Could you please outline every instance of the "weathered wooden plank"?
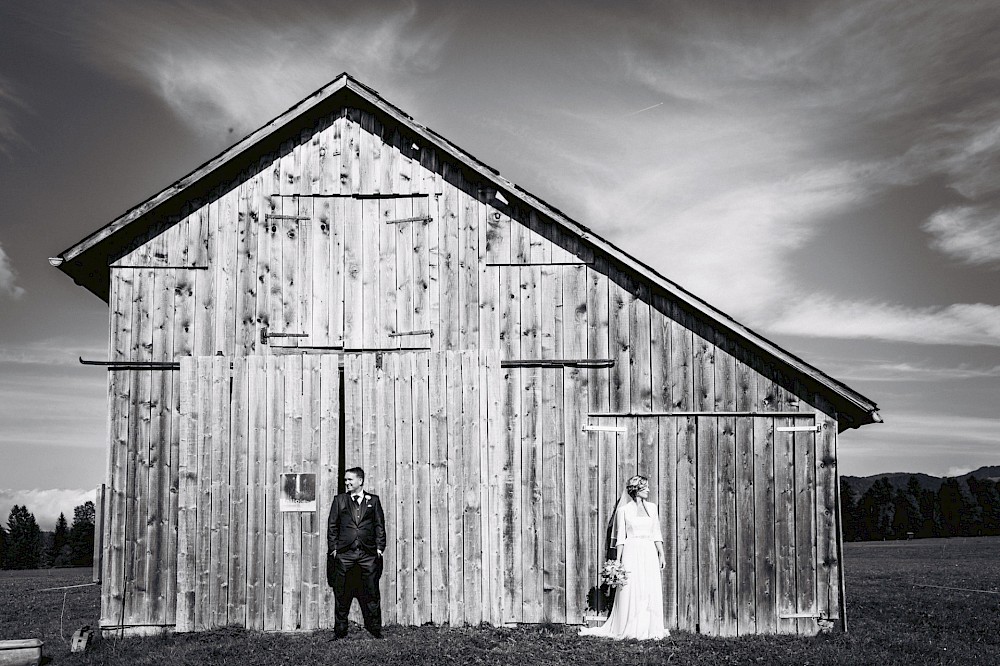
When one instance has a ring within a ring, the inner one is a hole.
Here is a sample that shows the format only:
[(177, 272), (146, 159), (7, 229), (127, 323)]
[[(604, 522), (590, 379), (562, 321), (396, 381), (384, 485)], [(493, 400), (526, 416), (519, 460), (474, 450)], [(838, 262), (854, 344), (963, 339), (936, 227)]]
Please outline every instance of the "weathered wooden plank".
[[(301, 629), (301, 593), (302, 527), (299, 512), (282, 512), (283, 548), (281, 609), (281, 629), (287, 631)], [(303, 409), (302, 380), (302, 355), (290, 355), (281, 359), (285, 366), (284, 419), (284, 444), (280, 471), (285, 474), (301, 472)]]
[(314, 194), (332, 194), (339, 193), (339, 180), (341, 149), (340, 135), (342, 122), (340, 118), (331, 117), (321, 121), (319, 128), (318, 159), (318, 169), (319, 181), (314, 186)]
[(256, 311), (258, 282), (257, 277), (258, 269), (258, 231), (261, 227), (261, 200), (260, 189), (263, 178), (258, 174), (242, 184), (239, 191), (239, 207), (236, 232), (236, 259), (234, 324), (236, 337), (234, 353), (243, 356), (255, 353), (257, 341)]
[(322, 120), (316, 126), (304, 128), (300, 133), (299, 142), (302, 156), (301, 161), (301, 175), (298, 194), (309, 195), (320, 193), (321, 172), (320, 161), (320, 149)]
[(467, 448), (463, 459), (464, 525), (463, 545), (464, 575), (464, 600), (465, 622), (471, 625), (476, 625), (483, 621), (483, 596), (482, 569), (484, 560), (481, 515), (482, 511), (480, 489), (481, 480), (480, 469), (483, 446), (480, 415), (478, 357), (472, 352), (461, 354), (463, 388), (462, 395), (462, 429)]
[(700, 416), (697, 420), (697, 500), (699, 595), (699, 626), (701, 634), (718, 635), (720, 628), (719, 567), (718, 528), (719, 515), (718, 494), (719, 485), (718, 468), (719, 424), (717, 418)]
[(458, 281), (459, 314), (460, 318), (458, 343), (460, 349), (476, 349), (479, 345), (479, 309), (480, 305), (479, 292), (479, 248), (480, 206), (474, 198), (463, 192), (459, 196), (460, 207), (459, 218), (458, 268), (459, 272)]
[[(148, 483), (150, 471), (149, 454), (151, 444), (152, 372), (133, 371), (130, 395), (138, 397), (132, 399), (130, 421), (130, 442), (134, 442), (135, 454), (130, 457), (128, 475), (130, 479), (127, 494), (132, 500), (128, 509), (130, 529), (127, 534), (126, 549), (125, 582), (126, 587), (124, 619), (127, 624), (146, 624), (149, 618), (147, 573), (145, 567), (149, 494)], [(152, 361), (153, 337), (152, 311), (154, 300), (154, 270), (136, 270), (133, 293), (137, 305), (134, 311), (131, 360)]]
[(630, 362), (629, 375), (630, 386), (629, 396), (632, 412), (651, 411), (653, 390), (651, 367), (651, 333), (650, 290), (646, 283), (641, 282), (636, 285), (634, 295), (628, 300), (628, 310), (629, 358)]
[(215, 269), (217, 294), (216, 293), (215, 334), (217, 349), (223, 351), (224, 355), (231, 356), (235, 353), (236, 339), (235, 317), (236, 307), (237, 231), (240, 204), (238, 188), (234, 188), (224, 194), (219, 200), (217, 206), (213, 204), (211, 212), (219, 211), (211, 227), (217, 234), (217, 255), (209, 265)]
[(504, 570), (502, 487), (505, 433), (503, 427), (503, 417), (502, 403), (504, 392), (500, 371), (499, 351), (494, 348), (485, 354), (485, 370), (480, 385), (481, 395), (485, 395), (485, 413), (480, 416), (485, 424), (485, 444), (486, 450), (481, 467), (482, 475), (485, 479), (485, 500), (483, 505), (484, 529), (483, 545), (484, 601), (484, 621), (497, 625), (504, 623), (503, 594), (503, 574)]
[(678, 483), (677, 466), (677, 444), (675, 419), (668, 417), (658, 417), (658, 471), (659, 487), (657, 499), (666, 568), (661, 573), (665, 627), (672, 629), (678, 626), (678, 553), (677, 530)]
[[(146, 525), (145, 578), (147, 582), (147, 621), (152, 624), (164, 624), (166, 620), (166, 604), (165, 588), (167, 576), (175, 576), (174, 569), (166, 558), (168, 536), (171, 415), (170, 411), (173, 373), (150, 373), (150, 410), (148, 499)], [(152, 322), (153, 328), (151, 358), (155, 360), (173, 360), (172, 345), (172, 322), (176, 270), (162, 270), (156, 271), (152, 295)], [(161, 245), (162, 253), (166, 255), (166, 248)]]
[[(776, 418), (774, 439), (775, 537), (777, 588), (777, 633), (797, 633), (797, 623), (795, 619), (782, 618), (797, 613), (796, 598), (795, 487), (794, 462), (794, 433), (776, 431), (780, 427), (788, 427), (794, 425), (794, 418)], [(778, 394), (783, 393), (779, 387)]]
[[(326, 582), (325, 573), (328, 551), (326, 532), (332, 500), (337, 493), (338, 483), (341, 475), (339, 467), (340, 411), (341, 400), (339, 359), (332, 355), (322, 355), (320, 363), (320, 390), (321, 394), (320, 417), (320, 461), (318, 470), (317, 501), (320, 535), (318, 550), (319, 556), (321, 596), (318, 623), (320, 628), (327, 629), (334, 627), (335, 605), (332, 589)], [(382, 579), (393, 578), (394, 569), (387, 567)], [(387, 532), (392, 522), (387, 520)]]
[(631, 403), (631, 376), (630, 317), (631, 303), (634, 298), (627, 285), (628, 277), (620, 271), (612, 269), (608, 280), (609, 292), (609, 357), (616, 360), (610, 371), (610, 409), (617, 412), (629, 411)]
[(283, 196), (295, 195), (299, 192), (301, 172), (300, 151), (297, 141), (293, 139), (289, 139), (281, 143), (279, 151), (280, 158), (277, 162), (280, 170), (277, 178), (278, 193)]
[(520, 303), (521, 337), (520, 348), (521, 358), (530, 359), (543, 358), (542, 338), (540, 329), (542, 324), (542, 294), (540, 290), (541, 268), (537, 266), (522, 266), (520, 270)]
[(459, 353), (450, 350), (446, 354), (448, 441), (448, 479), (449, 505), (448, 518), (449, 522), (448, 553), (448, 598), (449, 624), (456, 626), (464, 624), (466, 616), (465, 611), (466, 600), (464, 571), (466, 550), (464, 524), (465, 503), (464, 482), (465, 466), (464, 462), (465, 448), (462, 443), (468, 441), (467, 434), (463, 432), (462, 412), (463, 388), (462, 359)]
[(217, 416), (214, 410), (213, 397), (213, 357), (196, 357), (199, 380), (199, 417), (196, 436), (197, 444), (197, 479), (198, 487), (197, 510), (197, 579), (194, 597), (195, 603), (194, 630), (202, 630), (211, 627), (210, 600), (212, 502), (213, 493), (212, 458), (214, 443), (213, 421)]
[[(395, 236), (396, 254), (396, 282), (393, 286), (394, 290), (395, 319), (392, 332), (415, 330), (413, 311), (414, 307), (414, 294), (415, 258), (413, 250), (413, 228), (415, 223), (402, 223), (383, 230)], [(395, 217), (407, 217), (412, 215), (413, 205), (411, 200), (400, 199), (393, 202), (394, 210), (391, 215)], [(395, 346), (412, 346), (412, 341), (407, 338), (389, 338)]]
[[(588, 291), (587, 295), (588, 349), (590, 358), (610, 358), (609, 343), (609, 320), (608, 281), (605, 264), (599, 262), (596, 266), (587, 268)], [(589, 369), (589, 394), (591, 411), (610, 411), (609, 369)]]
[(358, 349), (364, 347), (364, 328), (363, 255), (363, 230), (361, 201), (348, 198), (345, 203), (344, 230), (344, 345), (348, 348)]
[[(812, 432), (793, 432), (794, 462), (795, 550), (796, 609), (798, 613), (818, 614), (817, 599), (816, 523), (816, 434)], [(817, 622), (810, 617), (797, 620), (798, 634), (814, 634), (818, 629)], [(813, 418), (794, 419), (795, 425), (813, 425)]]
[(438, 232), (439, 237), (438, 252), (438, 321), (431, 324), (437, 331), (436, 340), (437, 348), (443, 350), (457, 349), (459, 344), (460, 306), (459, 297), (459, 262), (460, 258), (459, 237), (459, 212), (460, 204), (459, 193), (452, 185), (448, 184), (439, 200), (439, 209)]
[(816, 540), (817, 588), (816, 592), (818, 612), (843, 619), (841, 615), (840, 582), (841, 572), (838, 542), (841, 538), (839, 526), (839, 504), (837, 494), (839, 487), (837, 468), (836, 443), (837, 423), (827, 412), (835, 414), (833, 406), (828, 404), (821, 396), (814, 395), (812, 403), (817, 407), (816, 422), (822, 428), (816, 436)]
[[(282, 238), (281, 279), (282, 290), (281, 299), (281, 328), (279, 332), (294, 334), (304, 333), (302, 321), (303, 297), (303, 270), (304, 258), (301, 252), (303, 229), (308, 228), (308, 221), (294, 220), (279, 220), (279, 227), (283, 234)], [(282, 197), (282, 209), (285, 214), (298, 215), (298, 198)], [(288, 337), (276, 342), (271, 342), (272, 346), (295, 347), (301, 343), (307, 345), (306, 338)]]
[[(194, 587), (196, 560), (197, 531), (197, 443), (195, 438), (198, 418), (197, 396), (199, 383), (195, 361), (192, 357), (181, 358), (180, 382), (181, 390), (180, 447), (178, 497), (178, 542), (177, 593), (175, 623), (175, 630), (179, 632), (193, 631), (194, 626)], [(106, 610), (102, 606), (102, 624), (109, 624)]]
[(361, 179), (360, 192), (366, 194), (378, 192), (381, 184), (380, 171), (381, 153), (380, 148), (381, 142), (377, 134), (376, 123), (373, 115), (366, 112), (361, 112), (360, 119), (361, 130), (359, 143), (360, 149), (360, 173)]
[(322, 198), (310, 199), (311, 207), (311, 217), (308, 223), (311, 229), (312, 252), (308, 260), (311, 265), (310, 275), (305, 276), (312, 281), (310, 291), (312, 298), (310, 305), (311, 325), (309, 340), (313, 346), (331, 346), (340, 342), (331, 338), (331, 312), (333, 293), (331, 286), (332, 279), (331, 246), (332, 237), (330, 199)]
[(679, 629), (693, 632), (698, 630), (703, 600), (699, 595), (699, 574), (698, 555), (699, 551), (698, 470), (698, 438), (697, 419), (693, 417), (675, 417), (677, 500), (676, 526), (677, 532), (677, 597), (678, 601), (677, 620)]
[[(756, 633), (756, 599), (755, 562), (757, 554), (755, 548), (755, 533), (754, 418), (736, 417), (735, 422), (736, 471), (736, 544), (737, 590), (737, 630), (739, 635), (749, 635)], [(737, 406), (756, 400), (756, 381), (747, 365), (739, 364), (737, 368)]]
[[(376, 231), (379, 235), (378, 274), (378, 283), (379, 293), (377, 301), (381, 309), (379, 317), (380, 327), (377, 337), (377, 346), (383, 348), (398, 345), (398, 339), (388, 336), (397, 330), (397, 265), (396, 242), (397, 234), (391, 229), (380, 229)], [(395, 213), (396, 202), (392, 200), (384, 200), (379, 203), (378, 212), (380, 221), (393, 217)]]
[(433, 330), (431, 321), (429, 317), (430, 261), (429, 256), (431, 236), (433, 234), (436, 242), (437, 228), (427, 219), (432, 217), (430, 212), (428, 198), (412, 200), (412, 215), (418, 217), (425, 217), (423, 221), (412, 223), (412, 306), (413, 312), (410, 330)]
[(267, 360), (266, 373), (267, 377), (266, 400), (268, 405), (266, 443), (265, 536), (264, 553), (264, 612), (263, 625), (265, 630), (279, 630), (282, 625), (282, 615), (284, 546), (284, 533), (282, 517), (279, 504), (281, 476), (284, 458), (285, 418), (285, 365), (283, 357), (270, 356)]
[(380, 233), (391, 231), (384, 228), (379, 212), (380, 201), (372, 199), (361, 201), (362, 221), (362, 258), (361, 263), (363, 304), (362, 309), (362, 346), (366, 348), (376, 348), (380, 346), (380, 340), (383, 327), (381, 320), (382, 308), (380, 302), (382, 294), (379, 283)]
[(669, 306), (663, 297), (657, 295), (653, 299), (650, 309), (650, 381), (652, 390), (651, 401), (651, 411), (667, 411), (672, 404), (671, 393), (671, 378), (672, 372), (671, 363), (670, 330)]
[[(257, 322), (260, 327), (266, 327), (271, 331), (277, 331), (281, 324), (280, 311), (281, 283), (281, 225), (278, 220), (268, 217), (281, 212), (281, 198), (269, 193), (274, 190), (274, 163), (261, 172), (261, 218), (258, 233), (258, 259)], [(267, 345), (262, 344), (260, 352), (264, 354), (269, 353)]]
[(375, 431), (374, 448), (378, 450), (380, 466), (377, 475), (373, 475), (376, 492), (380, 497), (384, 510), (388, 512), (386, 519), (387, 548), (383, 554), (383, 575), (380, 582), (383, 618), (388, 623), (398, 623), (397, 602), (397, 540), (399, 520), (397, 513), (397, 499), (396, 468), (397, 462), (396, 439), (395, 386), (397, 377), (396, 360), (389, 355), (384, 357), (381, 366), (374, 369), (375, 417)]
[(449, 531), (448, 404), (446, 365), (445, 354), (432, 352), (429, 356), (428, 387), (430, 438), (429, 447), (430, 487), (430, 584), (426, 590), (431, 599), (431, 619), (436, 625), (448, 622)]
[[(718, 487), (717, 491), (718, 503), (719, 592), (720, 615), (719, 634), (723, 636), (735, 636), (738, 632), (738, 589), (737, 570), (738, 562), (737, 541), (738, 535), (737, 492), (737, 449), (735, 417), (727, 416), (718, 418)], [(737, 383), (735, 359), (731, 353), (728, 340), (716, 331), (715, 340), (715, 377), (714, 384), (716, 409), (726, 412), (736, 411), (737, 402)]]
[(551, 242), (543, 233), (543, 223), (535, 209), (531, 208), (528, 212), (528, 219), (530, 255), (532, 263), (541, 264), (547, 264), (551, 262), (551, 256), (552, 246)]
[(362, 133), (361, 122), (361, 111), (350, 107), (347, 111), (347, 116), (344, 137), (346, 157), (344, 157), (347, 174), (346, 191), (342, 188), (342, 192), (357, 194), (364, 192), (362, 182), (361, 137)]
[(212, 399), (213, 408), (211, 464), (211, 493), (212, 497), (209, 578), (209, 604), (208, 615), (211, 627), (224, 626), (228, 623), (229, 569), (229, 492), (230, 484), (229, 477), (231, 456), (230, 401), (230, 372), (228, 359), (214, 356), (212, 366)]
[[(511, 221), (509, 216), (490, 206), (487, 209), (487, 233), (486, 237), (487, 245), (486, 261), (490, 263), (509, 263), (511, 259)], [(492, 200), (492, 190), (487, 187), (487, 201)]]
[[(293, 333), (304, 333), (307, 337), (297, 338), (290, 338), (297, 345), (315, 345), (316, 341), (313, 335), (313, 278), (311, 274), (313, 269), (313, 233), (315, 229), (312, 220), (313, 202), (310, 197), (293, 200), (296, 205), (296, 213), (299, 217), (298, 225), (298, 245), (295, 260), (295, 293), (297, 301), (295, 306), (296, 322)], [(291, 205), (292, 201), (285, 203)]]
[[(109, 515), (107, 522), (106, 551), (103, 568), (101, 598), (101, 623), (107, 625), (121, 624), (124, 605), (124, 578), (127, 519), (127, 473), (130, 456), (129, 445), (130, 422), (133, 416), (129, 403), (132, 371), (110, 371), (108, 375), (109, 383), (109, 444), (108, 467)], [(133, 269), (124, 269), (116, 272), (111, 284), (109, 316), (110, 339), (109, 346), (111, 360), (128, 360), (131, 353), (132, 318), (134, 309), (133, 286), (135, 279)]]
[(400, 623), (406, 625), (416, 624), (415, 597), (420, 591), (414, 588), (414, 517), (415, 513), (413, 403), (413, 380), (414, 362), (412, 353), (397, 355), (393, 354), (386, 357), (389, 362), (397, 361), (395, 385), (396, 460), (397, 568), (397, 618)]
[[(503, 372), (503, 461), (502, 498), (503, 512), (502, 521), (504, 574), (503, 589), (504, 622), (519, 622), (522, 618), (522, 600), (521, 501), (521, 396), (520, 383), (521, 373), (519, 369), (506, 368)], [(510, 267), (498, 267), (499, 291), (499, 333), (500, 358), (518, 358), (520, 354), (520, 308), (519, 269)]]
[(345, 282), (346, 265), (345, 260), (345, 244), (347, 216), (353, 205), (344, 199), (338, 198), (329, 201), (331, 232), (330, 254), (331, 272), (331, 321), (330, 344), (336, 344), (345, 342), (345, 305), (346, 301)]
[(246, 628), (261, 631), (264, 625), (264, 606), (265, 556), (266, 510), (265, 491), (267, 484), (267, 445), (268, 415), (267, 390), (268, 376), (264, 357), (256, 355), (246, 358), (248, 413), (247, 461), (247, 501), (248, 505), (246, 533)]
[(566, 505), (565, 490), (565, 447), (563, 403), (563, 369), (542, 369), (541, 374), (541, 469), (543, 616), (546, 621), (565, 622), (566, 614), (566, 541), (565, 518)]
[[(599, 470), (596, 446), (598, 440), (583, 431), (589, 402), (588, 370), (567, 367), (563, 372), (564, 432), (566, 447), (565, 484), (566, 512), (566, 623), (581, 623), (588, 606), (588, 598), (592, 591), (596, 591), (598, 570), (600, 562), (597, 545), (598, 496), (597, 485)], [(587, 275), (585, 266), (563, 267), (563, 353), (568, 357), (586, 358), (588, 348), (587, 329), (588, 312)]]
[(431, 509), (433, 502), (431, 492), (430, 455), (429, 371), (427, 354), (408, 354), (412, 375), (413, 504), (413, 621), (418, 627), (432, 620), (431, 537)]
[(510, 260), (512, 264), (526, 264), (531, 263), (530, 233), (527, 224), (527, 214), (521, 210), (515, 209), (511, 214), (510, 235), (511, 233)]
[(230, 480), (228, 503), (229, 507), (229, 552), (227, 625), (246, 626), (247, 544), (248, 513), (249, 505), (248, 496), (249, 432), (249, 390), (246, 359), (239, 358), (233, 361), (231, 384), (231, 459), (228, 472)]
[[(302, 516), (302, 612), (301, 627), (304, 631), (319, 628), (321, 586), (325, 586), (325, 557), (321, 563), (320, 556), (321, 548), (319, 542), (325, 539), (326, 525), (318, 521), (318, 512), (305, 512)], [(321, 397), (321, 372), (319, 356), (306, 355), (302, 357), (303, 371), (302, 379), (303, 401), (303, 440), (300, 472), (314, 473), (321, 463), (322, 410)]]
[[(774, 419), (763, 417), (753, 418), (754, 430), (754, 520), (756, 608), (756, 628), (759, 633), (773, 633), (777, 630), (776, 563), (775, 534), (775, 472)], [(760, 377), (759, 391), (761, 400), (765, 399), (774, 387), (772, 382)]]
[[(542, 505), (544, 498), (542, 494), (542, 460), (543, 432), (541, 422), (541, 368), (526, 368), (521, 370), (523, 385), (521, 397), (522, 421), (521, 441), (522, 457), (521, 479), (522, 491), (521, 505), (522, 533), (521, 543), (523, 562), (522, 578), (523, 582), (522, 596), (523, 622), (543, 622), (543, 572), (542, 549), (543, 526)], [(522, 355), (524, 351), (525, 338), (522, 336)], [(532, 270), (522, 268), (522, 272)]]

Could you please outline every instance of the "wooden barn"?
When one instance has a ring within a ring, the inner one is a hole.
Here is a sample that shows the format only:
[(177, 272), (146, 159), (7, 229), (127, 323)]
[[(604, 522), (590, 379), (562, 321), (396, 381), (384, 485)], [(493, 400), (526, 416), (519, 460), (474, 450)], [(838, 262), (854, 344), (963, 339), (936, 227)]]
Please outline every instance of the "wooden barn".
[(384, 498), (389, 536), (381, 590), (387, 624), (583, 623), (607, 612), (596, 590), (608, 519), (625, 479), (638, 471), (648, 476), (661, 515), (668, 565), (662, 577), (667, 627), (709, 634), (809, 633), (846, 623), (838, 503), (837, 438), (840, 431), (878, 421), (875, 403), (759, 336), (524, 190), (344, 74), (243, 140), (61, 254), (60, 269), (109, 305), (108, 383), (109, 417), (107, 483), (100, 503), (102, 630), (126, 633), (198, 630), (227, 625), (286, 631), (332, 627), (333, 599), (324, 576), (327, 512), (345, 466), (362, 465), (368, 473), (366, 488)]

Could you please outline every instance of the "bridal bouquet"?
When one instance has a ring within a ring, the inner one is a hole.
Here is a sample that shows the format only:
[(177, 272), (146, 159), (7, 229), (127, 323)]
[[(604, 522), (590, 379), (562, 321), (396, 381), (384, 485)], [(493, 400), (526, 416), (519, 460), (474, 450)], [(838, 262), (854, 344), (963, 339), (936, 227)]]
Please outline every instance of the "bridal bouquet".
[(610, 588), (621, 588), (626, 584), (628, 577), (628, 573), (621, 562), (609, 559), (604, 564), (601, 569), (600, 574), (602, 584), (606, 585)]

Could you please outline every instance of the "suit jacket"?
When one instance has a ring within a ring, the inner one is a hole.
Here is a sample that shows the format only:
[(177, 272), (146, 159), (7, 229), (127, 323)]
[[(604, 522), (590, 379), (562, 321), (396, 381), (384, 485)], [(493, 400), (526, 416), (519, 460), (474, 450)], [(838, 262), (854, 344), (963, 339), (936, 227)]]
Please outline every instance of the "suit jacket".
[(357, 517), (355, 502), (348, 493), (337, 494), (332, 503), (328, 523), (328, 552), (341, 551), (356, 546), (373, 555), (377, 551), (386, 551), (386, 537), (384, 513), (378, 496), (365, 492), (360, 508), (360, 518)]

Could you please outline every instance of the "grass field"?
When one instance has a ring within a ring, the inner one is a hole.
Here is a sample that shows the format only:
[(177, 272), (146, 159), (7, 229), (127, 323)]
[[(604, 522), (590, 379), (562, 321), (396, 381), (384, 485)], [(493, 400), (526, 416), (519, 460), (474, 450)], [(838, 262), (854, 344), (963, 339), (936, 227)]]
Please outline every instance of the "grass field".
[[(330, 632), (295, 635), (266, 634), (229, 630), (155, 638), (99, 641), (86, 655), (71, 654), (67, 643), (73, 631), (83, 624), (98, 624), (98, 596), (96, 588), (39, 593), (40, 588), (89, 582), (90, 571), (80, 569), (0, 573), (0, 638), (41, 638), (52, 664), (169, 664), (276, 665), (381, 663), (386, 664), (589, 664), (785, 664), (808, 665), (837, 664), (1000, 664), (1000, 537), (849, 544), (845, 546), (849, 632), (805, 639), (769, 636), (738, 639), (714, 639), (682, 633), (660, 642), (614, 642), (576, 637), (574, 630), (557, 627), (452, 629), (387, 627), (385, 641), (372, 641), (363, 630), (355, 628), (347, 641), (329, 643)], [(918, 584), (990, 591), (994, 594), (914, 586)], [(61, 629), (59, 621), (65, 595), (66, 607)]]

